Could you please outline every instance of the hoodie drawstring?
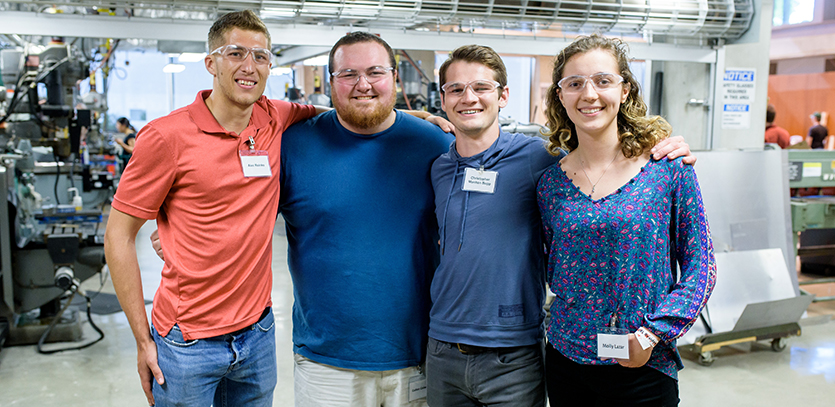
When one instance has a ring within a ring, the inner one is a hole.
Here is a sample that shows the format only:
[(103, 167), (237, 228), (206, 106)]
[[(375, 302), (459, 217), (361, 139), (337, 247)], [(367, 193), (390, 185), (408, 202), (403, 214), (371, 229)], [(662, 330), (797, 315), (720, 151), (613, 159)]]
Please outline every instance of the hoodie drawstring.
[(470, 191), (465, 191), (464, 209), (461, 224), (461, 229), (458, 249), (459, 253), (463, 244), (465, 227), (465, 222), (467, 217), (468, 209), (468, 204), (470, 193)]
[(441, 255), (444, 255), (445, 244), (446, 221), (447, 215), (452, 193), (453, 193), (456, 179), (460, 165), (456, 161), (456, 166), (455, 170), (446, 202), (443, 217), (443, 221), (441, 227), (441, 231), (440, 235), (441, 241)]
[[(456, 163), (456, 165), (445, 206), (443, 216), (443, 220), (440, 229), (441, 248), (440, 246), (441, 255), (445, 253), (446, 222), (449, 206), (455, 186), (458, 173), (459, 175), (460, 163)], [(459, 238), (459, 242), (458, 251), (460, 251), (463, 244), (465, 227), (468, 210), (470, 191), (464, 191), (464, 204), (461, 225), (461, 230)]]

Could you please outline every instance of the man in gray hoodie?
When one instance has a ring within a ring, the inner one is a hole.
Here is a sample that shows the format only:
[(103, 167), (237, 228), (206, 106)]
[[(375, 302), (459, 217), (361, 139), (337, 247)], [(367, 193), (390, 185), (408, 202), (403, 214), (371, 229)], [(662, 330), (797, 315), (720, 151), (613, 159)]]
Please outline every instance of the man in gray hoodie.
[[(440, 231), (441, 261), (431, 284), (432, 303), (426, 367), (429, 406), (503, 405), (545, 406), (543, 335), (546, 263), (542, 230), (536, 196), (536, 186), (541, 173), (560, 159), (546, 152), (543, 139), (500, 131), (498, 111), (508, 104), (507, 70), (498, 54), (487, 46), (469, 45), (457, 48), (439, 69), (443, 109), (454, 126), (456, 139), (448, 151), (433, 162), (431, 176), (435, 197), (435, 211)], [(689, 149), (680, 137), (663, 141), (654, 150), (673, 151), (670, 156), (689, 155)]]

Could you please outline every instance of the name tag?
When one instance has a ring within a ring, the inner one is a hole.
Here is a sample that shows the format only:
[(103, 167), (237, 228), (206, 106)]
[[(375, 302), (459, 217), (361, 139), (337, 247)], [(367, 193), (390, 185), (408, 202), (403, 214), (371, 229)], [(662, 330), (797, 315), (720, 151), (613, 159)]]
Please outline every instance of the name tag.
[(598, 358), (606, 358), (629, 359), (628, 337), (628, 333), (626, 329), (610, 328), (605, 328), (607, 329), (598, 330), (597, 337), (598, 348), (597, 351)]
[(271, 177), (272, 173), (270, 167), (268, 152), (263, 150), (239, 150), (240, 157), (243, 170), (244, 177)]
[(426, 398), (427, 392), (426, 378), (424, 374), (418, 374), (418, 375), (411, 377), (409, 381), (409, 394), (408, 401), (411, 402), (421, 399)]
[(465, 168), (463, 188), (464, 191), (469, 191), (494, 194), (497, 176), (497, 171), (478, 170), (473, 168)]

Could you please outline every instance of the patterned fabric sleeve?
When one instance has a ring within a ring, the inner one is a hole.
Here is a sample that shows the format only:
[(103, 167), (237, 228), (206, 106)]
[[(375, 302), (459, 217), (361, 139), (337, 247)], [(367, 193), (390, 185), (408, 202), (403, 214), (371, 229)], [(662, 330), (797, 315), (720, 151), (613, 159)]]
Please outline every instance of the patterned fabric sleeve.
[(658, 306), (655, 312), (645, 316), (648, 328), (663, 341), (669, 343), (686, 333), (702, 312), (715, 285), (716, 277), (716, 267), (711, 238), (698, 182), (693, 167), (676, 160), (673, 166), (672, 195), (674, 230), (675, 235), (671, 239), (681, 271), (680, 278), (673, 284), (669, 293)]

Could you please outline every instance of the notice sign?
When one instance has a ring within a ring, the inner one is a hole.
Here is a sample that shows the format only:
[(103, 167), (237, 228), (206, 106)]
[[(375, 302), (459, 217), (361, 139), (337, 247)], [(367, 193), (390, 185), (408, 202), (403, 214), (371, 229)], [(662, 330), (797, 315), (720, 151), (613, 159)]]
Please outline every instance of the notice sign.
[(722, 129), (750, 129), (750, 112), (755, 96), (755, 68), (727, 68), (723, 77), (721, 93), (722, 97)]

